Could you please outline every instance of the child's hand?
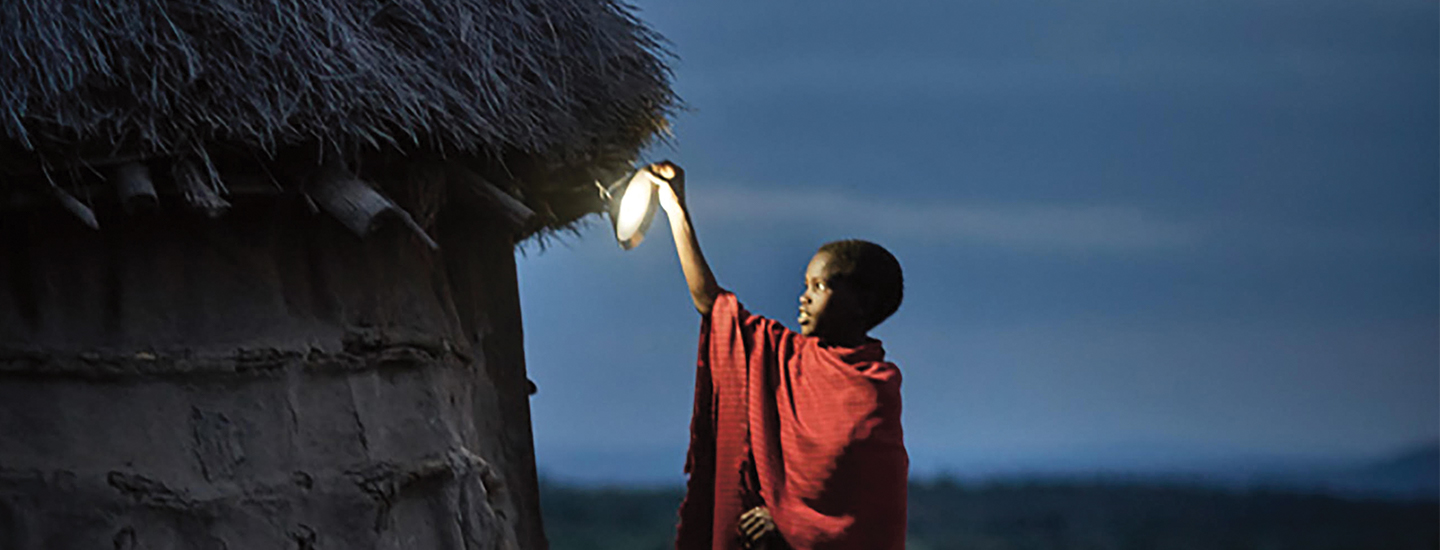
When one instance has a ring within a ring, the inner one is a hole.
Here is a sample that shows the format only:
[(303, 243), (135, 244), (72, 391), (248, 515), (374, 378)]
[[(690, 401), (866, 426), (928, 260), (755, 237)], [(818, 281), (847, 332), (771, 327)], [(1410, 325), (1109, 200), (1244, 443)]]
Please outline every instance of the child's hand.
[(743, 513), (740, 518), (738, 527), (747, 548), (762, 548), (759, 543), (768, 535), (778, 530), (767, 507), (759, 506)]
[(659, 182), (659, 198), (662, 206), (667, 212), (678, 213), (684, 210), (684, 170), (677, 165), (667, 160), (654, 163), (645, 167), (647, 171), (654, 175)]

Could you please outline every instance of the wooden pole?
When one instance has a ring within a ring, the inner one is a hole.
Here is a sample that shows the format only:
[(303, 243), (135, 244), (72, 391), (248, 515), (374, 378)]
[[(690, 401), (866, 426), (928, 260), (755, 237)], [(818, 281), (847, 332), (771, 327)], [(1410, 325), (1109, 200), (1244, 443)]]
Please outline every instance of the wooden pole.
[(384, 219), (395, 218), (421, 238), (430, 249), (437, 249), (438, 245), (414, 220), (410, 215), (361, 179), (345, 170), (333, 167), (328, 167), (319, 171), (309, 187), (308, 194), (319, 208), (332, 216), (357, 236), (366, 237), (373, 233)]
[(113, 170), (111, 178), (115, 183), (122, 207), (127, 214), (134, 214), (144, 212), (152, 212), (158, 208), (158, 197), (148, 167), (138, 162), (130, 162), (119, 166)]
[(208, 216), (212, 218), (218, 217), (230, 208), (230, 203), (220, 196), (214, 184), (206, 174), (193, 160), (181, 159), (175, 162), (173, 169), (173, 176), (182, 196), (191, 207), (202, 211)]
[(454, 166), (451, 170), (452, 181), (459, 185), (488, 206), (491, 211), (498, 212), (510, 227), (519, 231), (527, 230), (538, 221), (537, 214), (522, 202), (503, 191), (477, 174), (460, 166)]

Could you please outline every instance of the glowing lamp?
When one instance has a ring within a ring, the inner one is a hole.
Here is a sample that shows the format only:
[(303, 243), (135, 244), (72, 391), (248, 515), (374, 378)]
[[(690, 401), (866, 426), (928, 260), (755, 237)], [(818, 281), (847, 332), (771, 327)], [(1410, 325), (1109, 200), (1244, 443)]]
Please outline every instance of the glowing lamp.
[(626, 174), (608, 187), (602, 187), (600, 194), (607, 205), (607, 209), (617, 241), (623, 249), (630, 250), (642, 242), (645, 234), (652, 222), (658, 208), (659, 200), (658, 185), (663, 182), (647, 169), (642, 168)]

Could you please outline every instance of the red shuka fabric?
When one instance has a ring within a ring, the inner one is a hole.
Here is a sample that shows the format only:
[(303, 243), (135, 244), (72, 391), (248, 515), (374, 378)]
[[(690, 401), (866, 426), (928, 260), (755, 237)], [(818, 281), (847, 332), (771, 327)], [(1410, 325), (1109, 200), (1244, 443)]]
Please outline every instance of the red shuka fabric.
[[(800, 335), (767, 318), (749, 314), (731, 293), (722, 292), (702, 325), (690, 446), (685, 470), (689, 475), (686, 498), (681, 506), (676, 546), (681, 550), (741, 548), (737, 530), (739, 515), (755, 505), (768, 505), (782, 537), (796, 550), (825, 549), (903, 550), (905, 538), (908, 463), (901, 426), (900, 372), (894, 364), (885, 361), (881, 343), (875, 339), (857, 348), (822, 347), (816, 338)], [(754, 479), (744, 473), (753, 452)]]

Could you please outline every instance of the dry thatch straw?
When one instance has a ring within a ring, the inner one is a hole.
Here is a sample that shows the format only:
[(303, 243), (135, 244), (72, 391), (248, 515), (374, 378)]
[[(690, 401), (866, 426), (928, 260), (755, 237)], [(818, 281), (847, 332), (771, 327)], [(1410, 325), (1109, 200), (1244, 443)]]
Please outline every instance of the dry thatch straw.
[(629, 6), (609, 0), (10, 0), (0, 5), (0, 34), (5, 54), (0, 56), (0, 164), (58, 167), (93, 158), (144, 158), (200, 154), (222, 147), (271, 157), (292, 147), (339, 151), (379, 151), (499, 159), (521, 156), (566, 167), (633, 153), (659, 130), (675, 104), (661, 38), (638, 21)]

